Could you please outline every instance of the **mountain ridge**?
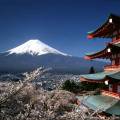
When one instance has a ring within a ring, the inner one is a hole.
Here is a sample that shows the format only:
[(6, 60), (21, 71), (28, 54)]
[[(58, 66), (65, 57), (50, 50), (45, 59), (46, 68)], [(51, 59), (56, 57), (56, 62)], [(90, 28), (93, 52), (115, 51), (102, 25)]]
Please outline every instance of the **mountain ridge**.
[[(69, 72), (73, 73), (75, 72), (80, 74), (87, 73), (88, 73), (91, 66), (95, 66), (94, 67), (97, 73), (97, 71), (101, 71), (103, 70), (103, 66), (107, 64), (105, 62), (95, 61), (88, 61), (81, 57), (76, 57), (68, 55), (59, 51), (43, 43), (39, 42), (43, 45), (41, 48), (38, 43), (38, 40), (34, 41), (34, 42), (32, 41), (33, 44), (35, 42), (35, 45), (32, 44), (31, 45), (31, 41), (25, 42), (28, 44), (26, 45), (25, 43), (17, 47), (9, 50), (3, 53), (0, 53), (0, 72), (24, 72), (31, 71), (37, 68), (42, 66), (46, 68), (52, 68), (52, 71), (55, 72), (64, 72), (68, 73)], [(48, 50), (44, 52), (40, 53), (42, 52), (38, 50), (45, 50), (42, 48), (47, 48), (46, 47), (47, 46)], [(38, 44), (37, 49), (34, 49), (36, 45), (36, 43)], [(29, 44), (30, 42), (30, 48), (29, 46), (28, 42)], [(31, 53), (30, 50), (33, 50)], [(31, 46), (32, 45), (32, 49)], [(43, 46), (45, 45), (45, 47)], [(28, 49), (29, 48), (31, 49)]]

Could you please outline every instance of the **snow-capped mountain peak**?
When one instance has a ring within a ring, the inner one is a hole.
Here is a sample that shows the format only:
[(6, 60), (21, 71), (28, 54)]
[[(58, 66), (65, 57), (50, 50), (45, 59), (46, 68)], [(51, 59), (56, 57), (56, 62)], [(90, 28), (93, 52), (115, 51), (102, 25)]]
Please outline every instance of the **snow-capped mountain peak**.
[(61, 52), (49, 46), (37, 39), (32, 39), (34, 40), (30, 40), (21, 45), (7, 51), (8, 52), (10, 53), (8, 54), (14, 54), (12, 53), (19, 54), (23, 54), (27, 53), (33, 55), (40, 55), (52, 53), (54, 54), (58, 54), (65, 55), (66, 57), (67, 54)]

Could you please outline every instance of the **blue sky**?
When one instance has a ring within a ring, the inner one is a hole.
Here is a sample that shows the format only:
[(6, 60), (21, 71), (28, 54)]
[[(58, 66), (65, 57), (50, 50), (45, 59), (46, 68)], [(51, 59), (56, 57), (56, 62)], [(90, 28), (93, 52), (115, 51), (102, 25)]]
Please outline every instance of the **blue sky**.
[(25, 42), (30, 39), (39, 39), (45, 43), (63, 52), (76, 56), (84, 56), (85, 53), (101, 50), (109, 40), (105, 39), (100, 39), (88, 40), (86, 36), (87, 36), (87, 32), (94, 30), (100, 26), (106, 20), (110, 13), (114, 13), (115, 14), (120, 15), (120, 0), (0, 0), (0, 50), (1, 52), (7, 50)]

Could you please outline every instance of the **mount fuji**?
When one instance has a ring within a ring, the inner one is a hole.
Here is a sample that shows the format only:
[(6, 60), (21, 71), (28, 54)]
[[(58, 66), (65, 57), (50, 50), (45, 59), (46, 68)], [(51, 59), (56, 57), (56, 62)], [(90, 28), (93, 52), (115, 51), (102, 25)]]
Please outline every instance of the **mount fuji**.
[(51, 68), (52, 68), (51, 72), (62, 72), (73, 73), (88, 73), (89, 70), (91, 66), (95, 66), (93, 67), (97, 70), (95, 71), (101, 71), (106, 63), (98, 61), (88, 61), (81, 57), (77, 57), (71, 56), (67, 54), (57, 50), (36, 39), (37, 40), (30, 40), (21, 45), (2, 53), (0, 53), (0, 72), (21, 72), (30, 71), (37, 68), (42, 66), (46, 68), (50, 67)]
[(40, 55), (52, 53), (55, 54), (68, 55), (66, 54), (65, 54), (51, 47), (40, 41), (36, 39), (34, 40), (30, 40), (23, 44), (17, 47), (10, 50), (8, 50), (9, 54), (14, 54), (12, 53), (19, 54), (23, 54), (27, 53), (34, 56), (34, 55), (38, 55), (39, 56)]

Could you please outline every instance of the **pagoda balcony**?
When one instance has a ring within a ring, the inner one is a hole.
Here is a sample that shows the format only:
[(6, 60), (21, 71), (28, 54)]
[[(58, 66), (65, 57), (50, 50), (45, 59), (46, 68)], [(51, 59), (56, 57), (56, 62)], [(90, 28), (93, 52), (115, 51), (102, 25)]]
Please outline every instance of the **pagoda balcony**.
[(104, 71), (119, 71), (120, 69), (120, 65), (108, 65), (104, 66)]
[(101, 94), (107, 96), (113, 97), (120, 100), (120, 93), (113, 92), (106, 89), (107, 90), (101, 90)]

